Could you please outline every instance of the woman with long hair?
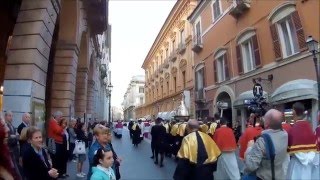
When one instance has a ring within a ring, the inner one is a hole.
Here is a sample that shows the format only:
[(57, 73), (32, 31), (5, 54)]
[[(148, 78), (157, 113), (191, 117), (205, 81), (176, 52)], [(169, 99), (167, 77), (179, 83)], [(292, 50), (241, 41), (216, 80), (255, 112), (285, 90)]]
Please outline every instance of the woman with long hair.
[(8, 145), (7, 147), (8, 132), (9, 130), (4, 121), (4, 119), (2, 114), (0, 111), (0, 180), (13, 180), (17, 179), (19, 180), (21, 179), (15, 172), (12, 160), (10, 156), (8, 156), (9, 152)]
[[(84, 123), (78, 123), (75, 131), (77, 136), (77, 140), (85, 142), (87, 148), (88, 141), (87, 130), (87, 129)], [(78, 156), (77, 173), (77, 177), (83, 178), (87, 175), (82, 171), (83, 169), (83, 164), (86, 159), (86, 154), (79, 154)]]

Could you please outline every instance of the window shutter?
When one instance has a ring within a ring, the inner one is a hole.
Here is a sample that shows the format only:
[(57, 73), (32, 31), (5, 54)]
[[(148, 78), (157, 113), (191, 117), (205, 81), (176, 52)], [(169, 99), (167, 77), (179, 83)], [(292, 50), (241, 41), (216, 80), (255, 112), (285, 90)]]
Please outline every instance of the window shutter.
[(237, 63), (238, 67), (238, 73), (241, 74), (243, 73), (242, 56), (241, 52), (240, 45), (237, 45), (236, 48)]
[(224, 57), (224, 63), (225, 67), (224, 65), (225, 69), (224, 68), (225, 71), (225, 79), (228, 80), (229, 80), (230, 76), (229, 67), (229, 62), (227, 57), (227, 53), (225, 53), (223, 59)]
[(273, 42), (274, 51), (276, 60), (278, 60), (282, 58), (281, 48), (280, 45), (278, 33), (276, 28), (276, 24), (272, 24), (270, 27), (271, 34)]
[(291, 15), (293, 23), (295, 27), (297, 37), (300, 50), (301, 51), (305, 50), (307, 47), (306, 45), (304, 32), (301, 24), (300, 18), (298, 12), (299, 11), (296, 11), (291, 14)]
[(215, 83), (218, 83), (218, 79), (217, 68), (217, 64), (216, 66), (217, 61), (215, 58), (213, 62), (214, 73), (214, 77)]
[(257, 35), (254, 35), (251, 40), (252, 40), (253, 48), (254, 57), (255, 61), (255, 67), (258, 68), (256, 67), (261, 67), (261, 62), (259, 48), (257, 37)]
[(203, 80), (203, 85), (202, 89), (206, 87), (206, 68), (205, 67), (207, 66), (204, 66), (201, 71), (202, 76)]

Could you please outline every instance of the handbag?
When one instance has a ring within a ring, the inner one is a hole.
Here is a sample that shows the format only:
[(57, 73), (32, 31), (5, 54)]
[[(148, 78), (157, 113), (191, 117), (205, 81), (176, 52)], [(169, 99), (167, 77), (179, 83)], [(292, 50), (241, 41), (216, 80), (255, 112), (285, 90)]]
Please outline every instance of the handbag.
[(75, 148), (73, 152), (73, 154), (86, 154), (86, 151), (85, 142), (80, 140), (76, 140), (75, 143)]
[(48, 138), (47, 147), (47, 148), (49, 152), (49, 153), (54, 154), (56, 154), (56, 147), (55, 140), (52, 138)]
[[(275, 152), (274, 145), (271, 138), (269, 134), (263, 134), (261, 135), (263, 138), (265, 143), (266, 155), (268, 160), (269, 158), (271, 162), (271, 166), (272, 180), (275, 180), (275, 171), (274, 166)], [(248, 174), (243, 176), (242, 179), (243, 180), (256, 180), (260, 179), (260, 178), (256, 176), (255, 172)]]

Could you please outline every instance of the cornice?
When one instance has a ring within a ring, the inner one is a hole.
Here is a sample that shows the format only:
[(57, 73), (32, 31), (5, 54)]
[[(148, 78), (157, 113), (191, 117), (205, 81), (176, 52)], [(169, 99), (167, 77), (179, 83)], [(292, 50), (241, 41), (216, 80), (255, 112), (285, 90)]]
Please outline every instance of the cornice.
[(142, 65), (143, 70), (149, 61), (161, 46), (163, 41), (168, 38), (168, 34), (177, 23), (179, 18), (181, 18), (180, 14), (185, 11), (182, 11), (188, 8), (187, 7), (191, 5), (190, 2), (190, 0), (178, 0), (169, 14), (166, 20), (158, 34), (155, 40), (146, 57)]

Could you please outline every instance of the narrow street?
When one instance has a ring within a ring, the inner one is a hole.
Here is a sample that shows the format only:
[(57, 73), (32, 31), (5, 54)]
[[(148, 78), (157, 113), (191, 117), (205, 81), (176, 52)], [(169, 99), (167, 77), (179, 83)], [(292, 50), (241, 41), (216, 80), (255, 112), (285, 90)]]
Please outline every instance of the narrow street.
[[(127, 129), (124, 129), (123, 133), (123, 137), (120, 139), (113, 137), (113, 145), (117, 153), (123, 160), (120, 168), (121, 174), (121, 180), (168, 180), (172, 178), (176, 165), (173, 158), (165, 158), (164, 163), (164, 168), (157, 167), (150, 158), (151, 154), (150, 143), (147, 139), (141, 143), (138, 148), (133, 147), (130, 140), (129, 134)], [(76, 178), (76, 163), (70, 162), (68, 166), (68, 173), (70, 176), (67, 180), (83, 179), (85, 178)], [(88, 171), (88, 161), (85, 162), (84, 172), (87, 173)]]

